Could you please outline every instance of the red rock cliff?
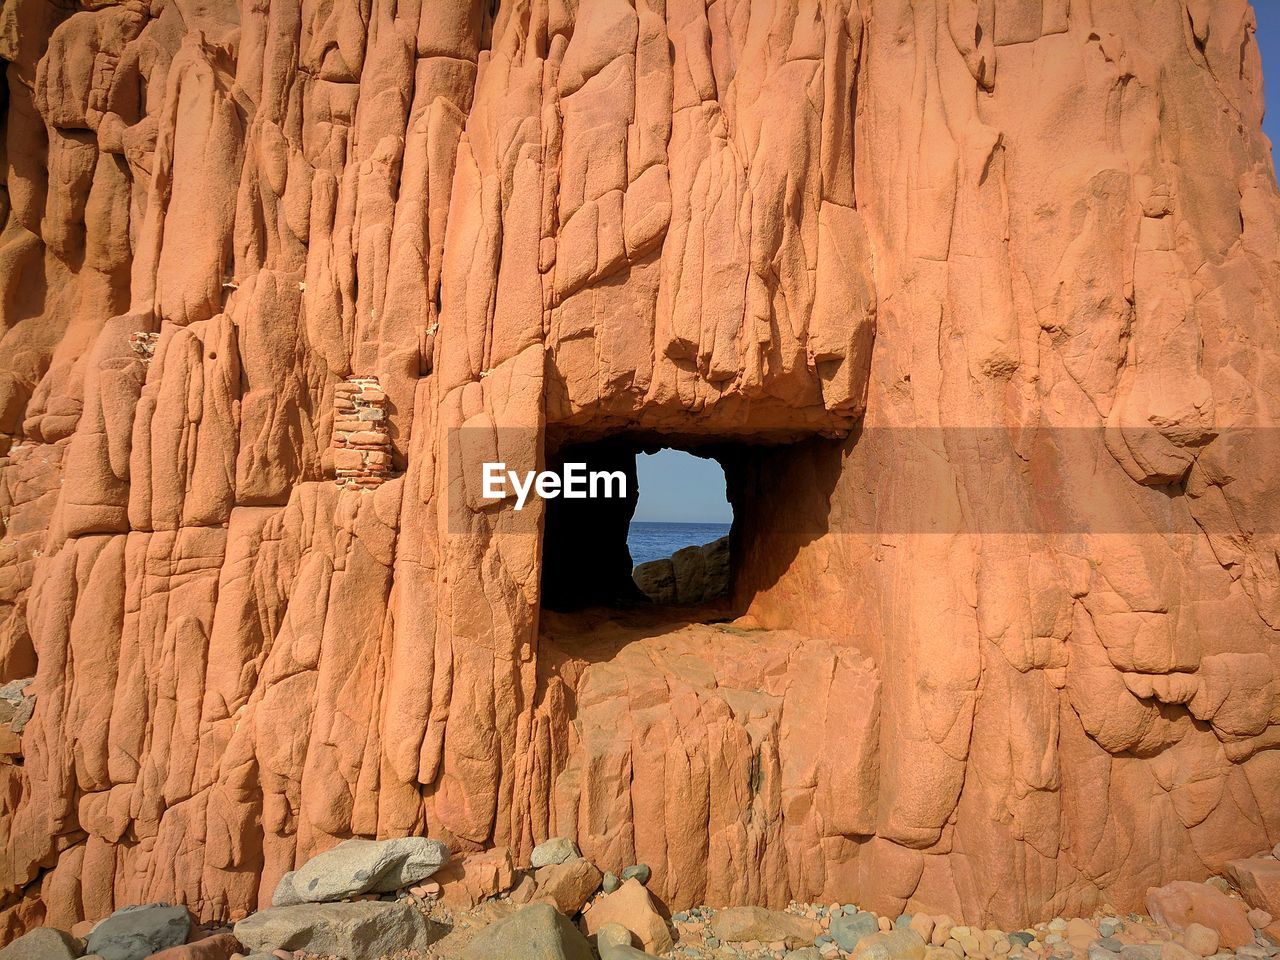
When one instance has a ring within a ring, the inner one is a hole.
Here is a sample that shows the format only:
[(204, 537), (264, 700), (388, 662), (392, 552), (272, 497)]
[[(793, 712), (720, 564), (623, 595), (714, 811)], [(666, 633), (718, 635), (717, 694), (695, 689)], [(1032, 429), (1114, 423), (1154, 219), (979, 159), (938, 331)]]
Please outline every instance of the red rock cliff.
[[(644, 860), (670, 903), (855, 899), (887, 912), (907, 904), (1011, 923), (1110, 901), (1134, 907), (1148, 884), (1203, 874), (1280, 839), (1279, 540), (1280, 206), (1265, 138), (1252, 12), (1245, 0), (777, 0), (276, 0), (5, 1), (0, 26), (7, 81), (4, 229), (0, 237), (0, 426), (3, 434), (0, 679), (36, 676), (19, 764), (0, 770), (0, 876), (7, 927), (101, 916), (120, 904), (177, 897), (208, 919), (265, 902), (281, 874), (343, 837), (429, 832), (463, 851), (569, 834), (603, 867)], [(553, 446), (608, 437), (718, 446), (736, 499), (735, 599), (756, 631), (697, 626), (662, 639), (641, 631), (575, 644), (572, 627), (539, 632), (542, 511), (481, 503), (467, 463), (539, 464)]]

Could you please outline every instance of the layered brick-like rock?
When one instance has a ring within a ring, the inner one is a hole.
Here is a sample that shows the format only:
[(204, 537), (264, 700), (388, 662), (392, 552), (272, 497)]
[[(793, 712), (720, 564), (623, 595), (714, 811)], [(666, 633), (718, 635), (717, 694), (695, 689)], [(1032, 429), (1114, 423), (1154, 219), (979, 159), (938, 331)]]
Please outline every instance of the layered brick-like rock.
[(136, 357), (144, 361), (149, 361), (154, 355), (159, 334), (154, 332), (137, 331), (129, 335), (128, 340), (130, 348)]
[(334, 421), (333, 458), (336, 481), (339, 486), (372, 489), (385, 481), (391, 472), (391, 444), (386, 425), (386, 394), (381, 388), (376, 377), (350, 377), (334, 386)]
[[(548, 836), (571, 837), (604, 870), (649, 863), (651, 893), (668, 905), (853, 901), (893, 916), (906, 906), (985, 925), (1140, 906), (1148, 888), (1205, 875), (1280, 841), (1279, 451), (1273, 440), (1280, 401), (1280, 222), (1251, 8), (1243, 0), (1084, 4), (1053, 1), (468, 2), (65, 4), (12, 0), (2, 10), (7, 86), (0, 285), (0, 682), (32, 675), (37, 708), (21, 734), (22, 765), (0, 764), (0, 933), (103, 916), (124, 905), (169, 900), (215, 921), (266, 903), (282, 875), (346, 838), (432, 834), (461, 854), (506, 848), (519, 863)], [(739, 522), (731, 550), (733, 624), (671, 625), (589, 612), (565, 623), (542, 611), (545, 509), (485, 500), (474, 465), (486, 459), (531, 471), (568, 447), (608, 440), (705, 448), (722, 458)], [(383, 429), (357, 430), (359, 406), (382, 392)]]

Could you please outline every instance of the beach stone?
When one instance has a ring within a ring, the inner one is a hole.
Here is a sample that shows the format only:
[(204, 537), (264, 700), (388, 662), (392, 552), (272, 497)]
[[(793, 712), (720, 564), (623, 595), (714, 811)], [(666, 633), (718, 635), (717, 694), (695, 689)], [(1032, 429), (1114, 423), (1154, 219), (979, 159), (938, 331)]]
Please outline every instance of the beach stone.
[(649, 891), (635, 879), (625, 881), (616, 891), (595, 901), (583, 918), (588, 936), (593, 936), (606, 924), (617, 923), (629, 930), (647, 953), (662, 953), (672, 949), (672, 939), (665, 921), (657, 909)]
[(602, 876), (599, 870), (587, 860), (579, 858), (560, 863), (550, 864), (535, 870), (534, 877), (537, 886), (535, 901), (550, 902), (560, 913), (570, 917), (578, 913), (586, 902), (600, 887)]
[(1035, 939), (1035, 935), (1027, 931), (1016, 931), (1009, 934), (1008, 938), (1011, 943), (1015, 943), (1022, 947), (1028, 947)]
[(1228, 862), (1224, 870), (1250, 907), (1268, 912), (1274, 916), (1280, 914), (1280, 862), (1272, 857), (1257, 857)]
[(1124, 929), (1124, 923), (1115, 917), (1105, 917), (1099, 921), (1099, 933), (1104, 937), (1109, 937)]
[(1063, 935), (1076, 946), (1085, 946), (1098, 937), (1099, 933), (1092, 923), (1080, 918), (1073, 918), (1067, 922)]
[(931, 942), (935, 926), (935, 919), (928, 915), (923, 913), (918, 913), (910, 918), (907, 927), (915, 932), (927, 943)]
[(63, 931), (52, 927), (38, 927), (19, 937), (0, 950), (0, 960), (73, 960), (81, 954), (80, 945), (75, 938)]
[(1089, 945), (1087, 953), (1089, 960), (1113, 960), (1120, 955), (1118, 951), (1114, 950), (1099, 941)]
[(857, 960), (923, 960), (925, 953), (925, 944), (918, 934), (910, 930), (894, 930), (886, 932), (879, 932), (862, 940), (852, 955)]
[(1159, 945), (1147, 944), (1128, 944), (1123, 947), (1120, 953), (1121, 960), (1160, 960), (1161, 952)]
[(1192, 923), (1199, 923), (1216, 931), (1223, 945), (1235, 949), (1253, 942), (1253, 929), (1247, 919), (1247, 909), (1241, 901), (1230, 898), (1211, 885), (1184, 881), (1175, 881), (1159, 888), (1149, 888), (1147, 895), (1147, 910), (1152, 919), (1176, 932), (1183, 932)]
[(764, 942), (781, 941), (790, 949), (812, 945), (821, 932), (819, 925), (813, 920), (785, 913), (752, 906), (726, 908), (718, 912), (711, 925), (714, 933), (722, 941), (737, 942), (760, 941)]
[(532, 875), (525, 873), (519, 879), (508, 893), (508, 897), (512, 903), (521, 906), (532, 903), (537, 894), (537, 885)]
[(581, 858), (581, 853), (576, 844), (568, 838), (556, 837), (547, 840), (536, 846), (532, 852), (530, 863), (534, 869), (555, 864), (560, 864), (572, 859)]
[(649, 955), (633, 946), (631, 932), (618, 924), (605, 924), (596, 935), (596, 946), (601, 960), (646, 960)]
[(242, 946), (232, 934), (223, 933), (204, 938), (192, 943), (176, 946), (152, 955), (148, 960), (229, 960)]
[(930, 943), (936, 946), (942, 946), (950, 936), (950, 931), (955, 925), (955, 920), (948, 915), (944, 914), (934, 918), (934, 927), (930, 937)]
[(384, 840), (349, 839), (307, 861), (304, 865), (282, 877), (273, 893), (272, 906), (280, 907), (306, 903), (334, 902), (368, 893), (387, 893), (419, 883), (438, 871), (449, 859), (449, 849), (440, 841), (419, 836)]
[(424, 950), (439, 936), (420, 911), (410, 903), (367, 900), (349, 903), (310, 903), (268, 908), (237, 922), (234, 927), (234, 935), (245, 947), (263, 952), (276, 949), (303, 950), (308, 953), (346, 957), (371, 957), (403, 950)]
[(626, 867), (621, 874), (621, 880), (635, 879), (643, 885), (647, 885), (652, 874), (651, 868), (646, 864), (641, 863)]
[(165, 949), (186, 943), (191, 927), (191, 917), (186, 907), (158, 903), (139, 906), (128, 906), (114, 912), (98, 924), (89, 935), (86, 942), (86, 952), (100, 955), (105, 960), (141, 960)]
[(1216, 953), (1219, 945), (1219, 936), (1216, 931), (1199, 923), (1190, 923), (1183, 932), (1182, 937), (1183, 945), (1192, 953), (1200, 957), (1207, 957)]
[(468, 909), (484, 900), (511, 890), (516, 883), (517, 875), (509, 848), (502, 846), (489, 851), (453, 856), (427, 880), (410, 886), (410, 891), (421, 897), (439, 897), (447, 906)]
[(878, 922), (875, 914), (859, 911), (852, 914), (846, 914), (832, 920), (829, 930), (831, 936), (841, 949), (847, 952), (853, 951), (861, 939), (878, 932)]
[(1161, 960), (1201, 960), (1200, 955), (1194, 953), (1180, 943), (1170, 941), (1161, 944)]
[(601, 887), (602, 891), (606, 894), (614, 892), (621, 885), (621, 881), (618, 876), (611, 872), (606, 872), (603, 876)]
[(593, 960), (591, 948), (588, 942), (571, 922), (548, 904), (532, 904), (521, 909), (517, 912), (484, 928), (461, 953), (461, 960), (583, 960)]
[(821, 960), (822, 954), (820, 950), (816, 947), (806, 947), (794, 950), (787, 951), (784, 955), (785, 960)]

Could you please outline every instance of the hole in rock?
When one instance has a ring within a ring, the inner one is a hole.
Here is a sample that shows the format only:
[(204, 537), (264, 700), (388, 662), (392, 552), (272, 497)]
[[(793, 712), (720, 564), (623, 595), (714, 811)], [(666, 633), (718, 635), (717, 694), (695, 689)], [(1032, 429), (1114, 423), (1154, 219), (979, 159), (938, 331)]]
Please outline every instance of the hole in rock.
[(543, 539), (542, 606), (555, 612), (596, 607), (632, 608), (659, 605), (703, 605), (725, 600), (732, 580), (730, 533), (734, 516), (728, 499), (726, 475), (718, 454), (662, 448), (624, 437), (564, 446), (548, 457), (548, 468), (560, 474), (568, 463), (584, 464), (588, 473), (605, 472), (626, 477), (626, 496), (548, 499)]
[(637, 456), (638, 502), (629, 528), (628, 543), (634, 566), (632, 578), (653, 603), (699, 604), (724, 597), (729, 588), (729, 537), (734, 514), (727, 498), (725, 471), (718, 461), (669, 448)]

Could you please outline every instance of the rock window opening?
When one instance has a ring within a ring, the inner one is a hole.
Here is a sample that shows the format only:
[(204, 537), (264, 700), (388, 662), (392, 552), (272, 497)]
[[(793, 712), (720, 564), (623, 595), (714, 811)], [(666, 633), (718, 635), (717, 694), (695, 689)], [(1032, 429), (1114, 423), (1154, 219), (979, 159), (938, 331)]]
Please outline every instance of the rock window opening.
[(566, 463), (584, 463), (588, 471), (621, 471), (626, 477), (626, 498), (549, 499), (546, 504), (542, 572), (542, 607), (555, 611), (571, 611), (590, 607), (643, 608), (659, 605), (704, 605), (726, 598), (731, 582), (729, 535), (734, 515), (727, 499), (725, 473), (718, 460), (674, 449), (652, 446), (627, 438), (613, 438), (590, 443), (568, 444), (547, 456), (547, 469), (560, 473)]
[(734, 514), (727, 498), (725, 471), (716, 460), (669, 448), (637, 456), (638, 500), (627, 535), (633, 566), (632, 579), (653, 603), (694, 604), (716, 600), (726, 595), (729, 585), (729, 536)]

